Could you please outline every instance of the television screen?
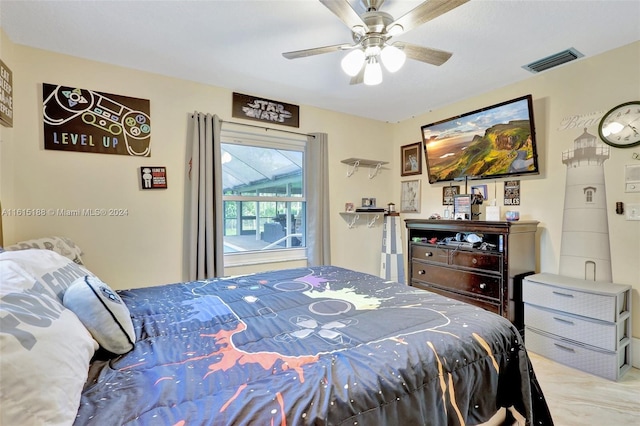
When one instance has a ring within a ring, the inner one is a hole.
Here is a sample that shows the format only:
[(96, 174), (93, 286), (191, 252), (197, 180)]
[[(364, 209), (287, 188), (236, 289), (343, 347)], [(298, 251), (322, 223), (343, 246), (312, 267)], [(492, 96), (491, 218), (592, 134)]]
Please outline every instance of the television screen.
[(512, 100), (427, 125), (421, 127), (428, 178), (430, 183), (467, 179), (486, 179), (539, 173), (531, 94)]

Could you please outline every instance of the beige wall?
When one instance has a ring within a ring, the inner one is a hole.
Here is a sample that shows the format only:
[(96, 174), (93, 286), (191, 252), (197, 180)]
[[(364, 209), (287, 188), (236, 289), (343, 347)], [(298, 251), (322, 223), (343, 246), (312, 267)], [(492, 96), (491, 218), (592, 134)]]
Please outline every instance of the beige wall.
[[(47, 235), (65, 235), (76, 241), (86, 252), (84, 257), (89, 268), (115, 288), (130, 288), (184, 280), (184, 206), (186, 202), (186, 130), (188, 114), (196, 110), (218, 114), (224, 119), (231, 119), (231, 90), (71, 57), (14, 44), (1, 32), (0, 58), (14, 71), (14, 129), (0, 128), (0, 198), (4, 208), (127, 208), (129, 216), (113, 218), (79, 217), (4, 218), (5, 243)], [(336, 265), (378, 274), (381, 225), (369, 228), (362, 222), (350, 230), (340, 214), (346, 202), (358, 203), (361, 197), (376, 197), (379, 205), (400, 201), (400, 181), (399, 165), (400, 145), (420, 141), (420, 126), (531, 92), (533, 98), (542, 175), (522, 178), (521, 218), (541, 221), (538, 235), (539, 271), (557, 273), (564, 194), (565, 167), (561, 161), (561, 152), (570, 148), (583, 129), (558, 130), (563, 117), (604, 111), (621, 102), (640, 99), (640, 42), (591, 58), (586, 58), (509, 86), (444, 107), (394, 125), (301, 105), (301, 132), (325, 132), (329, 135), (332, 261)], [(151, 158), (50, 151), (44, 151), (42, 132), (42, 82), (70, 85), (104, 92), (150, 99), (153, 129)], [(613, 149), (605, 165), (614, 282), (634, 285), (634, 335), (640, 336), (640, 222), (629, 222), (614, 213), (615, 201), (640, 203), (640, 195), (623, 193), (623, 165), (634, 163), (630, 155), (640, 149)], [(143, 192), (137, 186), (138, 167), (146, 165), (167, 166), (169, 189)], [(442, 213), (441, 197), (442, 185), (430, 185), (422, 174), (422, 213), (403, 217), (428, 217), (432, 212)], [(352, 157), (390, 162), (375, 179), (368, 179), (368, 170), (363, 168), (350, 177), (346, 177), (347, 167), (339, 161)], [(300, 265), (295, 263), (227, 269), (229, 274)], [(502, 181), (487, 181), (491, 195), (496, 184), (500, 205)], [(591, 125), (589, 132), (597, 135), (597, 127)]]
[[(13, 71), (16, 97), (14, 129), (3, 132), (0, 198), (5, 208), (81, 209), (86, 208), (120, 208), (129, 210), (127, 217), (4, 217), (6, 245), (26, 239), (55, 234), (71, 237), (85, 252), (84, 259), (89, 268), (109, 284), (118, 289), (180, 281), (186, 278), (184, 263), (184, 216), (187, 154), (186, 150), (187, 116), (194, 111), (216, 113), (224, 120), (243, 121), (231, 117), (232, 90), (194, 83), (12, 44), (3, 34), (3, 41), (14, 53), (2, 58)], [(376, 179), (368, 179), (366, 170), (362, 169), (350, 178), (346, 177), (347, 166), (339, 161), (352, 157), (387, 159), (392, 149), (392, 129), (388, 124), (301, 105), (301, 132), (325, 132), (329, 134), (330, 184), (332, 195), (332, 251), (334, 264), (372, 273), (378, 273), (381, 227), (368, 229), (365, 225), (349, 230), (338, 213), (347, 201), (356, 201), (365, 195), (387, 202), (393, 183), (391, 170), (384, 170)], [(152, 127), (151, 158), (146, 158), (44, 150), (42, 123), (42, 82), (67, 85), (150, 100)], [(167, 166), (168, 190), (141, 191), (138, 184), (139, 167), (146, 165)], [(243, 268), (229, 268), (226, 272), (231, 274), (302, 265), (301, 261), (274, 265), (255, 265)]]
[[(562, 152), (573, 148), (574, 139), (581, 135), (585, 126), (580, 125), (572, 129), (560, 130), (563, 119), (576, 115), (587, 115), (597, 112), (603, 113), (620, 103), (640, 99), (640, 41), (591, 58), (587, 58), (534, 76), (525, 81), (453, 104), (400, 123), (394, 127), (394, 139), (397, 145), (394, 162), (399, 162), (399, 146), (418, 140), (421, 126), (526, 94), (533, 94), (534, 112), (539, 159), (542, 171), (539, 176), (521, 177), (521, 204), (519, 208), (521, 219), (539, 220), (538, 244), (539, 262), (538, 272), (558, 273), (563, 214), (566, 167), (562, 162)], [(640, 193), (624, 193), (624, 165), (640, 163), (632, 158), (633, 153), (640, 153), (639, 146), (631, 149), (610, 149), (610, 158), (604, 163), (612, 263), (613, 281), (633, 286), (634, 335), (640, 337), (640, 221), (626, 221), (624, 216), (615, 214), (615, 202), (640, 203)], [(421, 218), (435, 212), (442, 214), (442, 184), (430, 185), (423, 174), (422, 209)], [(498, 204), (502, 206), (503, 180), (480, 182), (487, 183), (491, 199), (496, 185)], [(598, 136), (597, 120), (587, 127), (588, 133)], [(395, 198), (399, 198), (399, 185), (394, 185)]]
[[(8, 199), (12, 198), (12, 170), (9, 156), (5, 154), (12, 145), (14, 130), (10, 128), (0, 125), (0, 204), (6, 207)], [(6, 36), (0, 27), (0, 59), (12, 70), (14, 82), (15, 82), (15, 69), (13, 71), (14, 45)], [(7, 241), (5, 235), (6, 231), (4, 231), (5, 227), (2, 227), (3, 233), (0, 243), (1, 245), (3, 240)], [(6, 186), (6, 191), (2, 189)]]

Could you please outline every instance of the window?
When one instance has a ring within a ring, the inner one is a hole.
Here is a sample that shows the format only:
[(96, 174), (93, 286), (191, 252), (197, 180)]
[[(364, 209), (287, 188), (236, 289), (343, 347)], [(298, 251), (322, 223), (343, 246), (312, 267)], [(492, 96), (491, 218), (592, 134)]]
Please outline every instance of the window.
[(251, 263), (272, 262), (306, 257), (306, 207), (304, 177), (304, 152), (306, 140), (303, 136), (297, 138), (266, 136), (223, 129), (221, 136), (221, 155), (222, 171), (224, 243), (225, 265), (230, 266)]
[(594, 197), (596, 189), (595, 187), (585, 187), (584, 190), (585, 199), (586, 203), (594, 203)]

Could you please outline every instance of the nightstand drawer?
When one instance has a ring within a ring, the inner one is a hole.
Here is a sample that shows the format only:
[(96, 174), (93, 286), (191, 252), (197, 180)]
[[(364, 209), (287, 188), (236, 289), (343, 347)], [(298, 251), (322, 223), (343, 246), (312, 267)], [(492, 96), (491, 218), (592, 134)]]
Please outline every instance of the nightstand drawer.
[(523, 283), (523, 300), (528, 303), (573, 314), (594, 318), (605, 321), (617, 322), (631, 313), (631, 286), (611, 283), (591, 281), (545, 273), (526, 276)]
[(630, 352), (630, 345), (628, 344), (616, 351), (611, 352), (583, 346), (561, 339), (554, 338), (539, 331), (532, 329), (527, 325), (525, 329), (525, 345), (527, 350), (538, 354), (574, 368), (592, 373), (610, 380), (617, 380), (631, 367)]
[(449, 250), (433, 246), (426, 246), (412, 245), (411, 257), (414, 259), (432, 262), (447, 264), (448, 262)]
[(601, 348), (607, 350), (614, 351), (629, 340), (628, 332), (629, 330), (628, 324), (629, 318), (624, 321), (620, 321), (619, 324), (588, 319), (571, 315), (557, 311), (553, 311), (525, 303), (524, 312), (526, 325), (536, 329), (556, 335), (559, 337)]
[(524, 281), (523, 286), (523, 302), (578, 315), (598, 319), (605, 321), (615, 321), (616, 305), (616, 298), (611, 296), (584, 292), (571, 289), (543, 284), (531, 281), (528, 276)]

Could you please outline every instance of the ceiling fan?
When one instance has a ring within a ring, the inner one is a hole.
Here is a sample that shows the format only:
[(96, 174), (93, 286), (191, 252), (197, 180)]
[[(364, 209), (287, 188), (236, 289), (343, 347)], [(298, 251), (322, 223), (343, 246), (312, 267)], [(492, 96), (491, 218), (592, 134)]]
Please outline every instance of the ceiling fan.
[(452, 53), (436, 49), (424, 47), (402, 41), (390, 42), (391, 38), (406, 32), (455, 8), (470, 0), (427, 0), (396, 20), (389, 14), (379, 10), (385, 0), (360, 0), (367, 11), (360, 15), (353, 9), (347, 0), (321, 0), (319, 1), (345, 23), (351, 30), (354, 44), (340, 44), (282, 53), (285, 58), (292, 59), (339, 51), (350, 51), (342, 60), (341, 65), (346, 74), (352, 77), (351, 84), (358, 84), (363, 82), (368, 85), (375, 85), (382, 82), (382, 73), (381, 62), (390, 73), (400, 69), (405, 61), (406, 57), (438, 66), (443, 64), (451, 57)]

